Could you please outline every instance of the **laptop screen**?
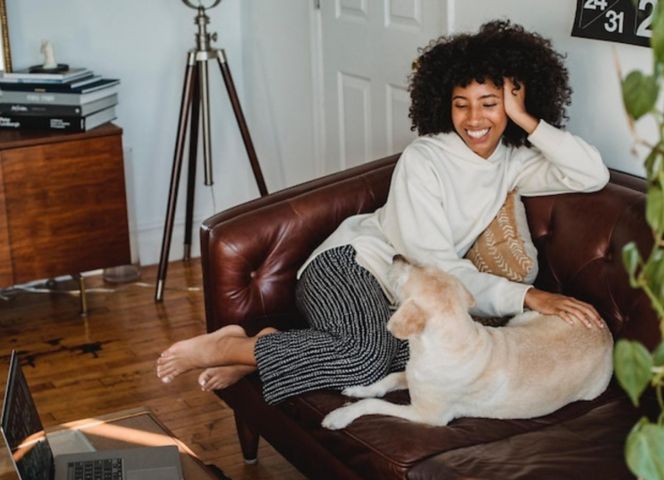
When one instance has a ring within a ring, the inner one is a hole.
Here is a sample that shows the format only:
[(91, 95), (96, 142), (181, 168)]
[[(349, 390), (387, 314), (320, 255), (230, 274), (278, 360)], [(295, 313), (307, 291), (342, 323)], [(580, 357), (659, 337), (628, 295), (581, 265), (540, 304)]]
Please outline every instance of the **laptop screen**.
[(43, 427), (26, 380), (21, 369), (18, 356), (15, 351), (12, 352), (2, 412), (1, 427), (19, 472), (22, 479), (48, 480), (52, 478), (53, 466), (53, 456), (43, 431)]

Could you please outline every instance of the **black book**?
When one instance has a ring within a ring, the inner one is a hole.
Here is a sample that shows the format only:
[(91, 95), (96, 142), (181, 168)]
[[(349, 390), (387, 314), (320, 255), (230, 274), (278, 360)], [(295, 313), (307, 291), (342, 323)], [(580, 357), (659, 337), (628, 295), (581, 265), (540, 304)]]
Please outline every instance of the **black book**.
[(10, 92), (25, 92), (48, 93), (86, 93), (91, 92), (119, 84), (119, 79), (97, 79), (96, 81), (82, 85), (75, 86), (65, 83), (61, 84), (41, 83), (37, 84), (31, 83), (4, 83), (0, 84), (0, 90)]
[(4, 115), (0, 115), (0, 129), (31, 129), (56, 130), (74, 132), (81, 132), (89, 130), (116, 118), (115, 107), (111, 107), (91, 114), (86, 116), (62, 116), (56, 117), (44, 116)]
[(49, 104), (37, 104), (14, 102), (0, 103), (0, 115), (43, 116), (49, 117), (68, 116), (85, 116), (97, 111), (116, 105), (118, 102), (118, 95), (115, 93), (99, 99), (79, 105)]

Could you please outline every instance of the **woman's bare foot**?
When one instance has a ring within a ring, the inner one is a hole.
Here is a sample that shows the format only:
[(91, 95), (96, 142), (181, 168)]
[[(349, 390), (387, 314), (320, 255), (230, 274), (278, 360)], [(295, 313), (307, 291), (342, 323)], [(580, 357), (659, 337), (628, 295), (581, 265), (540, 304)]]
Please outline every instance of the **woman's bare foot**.
[(240, 379), (256, 370), (257, 367), (241, 365), (235, 365), (233, 366), (213, 367), (205, 369), (198, 377), (198, 382), (202, 391), (210, 391), (223, 389), (239, 381)]
[(165, 383), (169, 383), (177, 376), (195, 368), (202, 368), (224, 364), (224, 354), (223, 341), (225, 337), (247, 338), (246, 332), (238, 325), (228, 325), (214, 332), (195, 337), (175, 343), (161, 354), (157, 361), (157, 376)]
[[(206, 368), (198, 377), (198, 383), (203, 391), (221, 390), (235, 383), (245, 376), (257, 370), (255, 366), (241, 365), (232, 365), (228, 366)], [(260, 337), (271, 333), (275, 333), (279, 330), (269, 327), (260, 331), (255, 337)]]

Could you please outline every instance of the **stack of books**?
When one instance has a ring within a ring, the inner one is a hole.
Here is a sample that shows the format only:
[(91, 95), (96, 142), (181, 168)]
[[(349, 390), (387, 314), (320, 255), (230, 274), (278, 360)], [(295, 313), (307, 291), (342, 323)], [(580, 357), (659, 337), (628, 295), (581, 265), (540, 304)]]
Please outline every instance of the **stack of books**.
[(31, 73), (28, 69), (24, 70), (4, 73), (0, 74), (0, 129), (38, 129), (80, 132), (89, 130), (116, 118), (115, 106), (118, 102), (117, 87), (119, 80), (103, 78), (84, 68), (70, 68), (65, 71), (54, 73)]

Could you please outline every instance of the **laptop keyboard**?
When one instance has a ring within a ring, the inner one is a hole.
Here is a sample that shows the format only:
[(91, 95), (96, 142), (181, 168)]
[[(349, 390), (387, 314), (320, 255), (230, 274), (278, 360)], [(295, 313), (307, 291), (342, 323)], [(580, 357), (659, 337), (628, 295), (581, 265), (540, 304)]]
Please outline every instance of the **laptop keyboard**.
[(124, 477), (122, 471), (122, 458), (113, 458), (110, 459), (83, 461), (72, 462), (68, 464), (68, 480), (122, 480)]

